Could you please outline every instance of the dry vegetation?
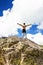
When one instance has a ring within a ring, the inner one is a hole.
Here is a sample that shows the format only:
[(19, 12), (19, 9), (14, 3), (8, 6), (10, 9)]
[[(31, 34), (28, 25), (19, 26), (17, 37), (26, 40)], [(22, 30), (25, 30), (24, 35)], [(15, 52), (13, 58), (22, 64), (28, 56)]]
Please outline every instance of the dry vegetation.
[[(2, 38), (0, 40), (0, 65), (43, 65), (43, 50), (41, 50), (40, 46), (33, 42), (27, 39), (25, 40), (24, 38), (24, 40), (19, 38), (15, 36), (14, 37)], [(28, 45), (27, 43), (28, 41)], [(31, 46), (31, 44), (32, 44), (32, 45)], [(40, 49), (39, 50), (39, 48), (40, 48)]]

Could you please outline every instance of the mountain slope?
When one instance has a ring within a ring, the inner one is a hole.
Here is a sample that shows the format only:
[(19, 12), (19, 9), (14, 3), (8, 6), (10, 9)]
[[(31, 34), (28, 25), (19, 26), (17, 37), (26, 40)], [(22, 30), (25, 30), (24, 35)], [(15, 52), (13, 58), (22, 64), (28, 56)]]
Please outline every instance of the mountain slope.
[(11, 36), (13, 37), (4, 38), (6, 37), (0, 38), (0, 65), (43, 65), (43, 50), (41, 50), (41, 47), (39, 45), (32, 41), (28, 39), (24, 39), (16, 37), (17, 36)]

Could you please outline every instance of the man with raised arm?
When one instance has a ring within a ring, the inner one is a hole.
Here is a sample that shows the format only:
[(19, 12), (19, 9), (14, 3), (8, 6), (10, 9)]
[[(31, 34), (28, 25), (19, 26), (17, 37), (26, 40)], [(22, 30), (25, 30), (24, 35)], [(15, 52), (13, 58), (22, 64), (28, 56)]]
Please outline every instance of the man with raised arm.
[(23, 25), (18, 23), (16, 23), (22, 27), (23, 38), (27, 37), (26, 36), (26, 27), (32, 25), (30, 24), (26, 25), (24, 22)]

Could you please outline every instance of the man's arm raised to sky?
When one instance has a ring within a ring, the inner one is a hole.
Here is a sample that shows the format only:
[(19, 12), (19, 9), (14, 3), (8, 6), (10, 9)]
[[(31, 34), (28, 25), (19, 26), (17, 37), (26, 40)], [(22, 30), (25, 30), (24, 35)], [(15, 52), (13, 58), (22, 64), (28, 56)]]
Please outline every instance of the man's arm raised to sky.
[(26, 26), (26, 27), (31, 25), (33, 24), (29, 24), (27, 25)]
[(22, 24), (17, 23), (18, 25), (23, 26)]

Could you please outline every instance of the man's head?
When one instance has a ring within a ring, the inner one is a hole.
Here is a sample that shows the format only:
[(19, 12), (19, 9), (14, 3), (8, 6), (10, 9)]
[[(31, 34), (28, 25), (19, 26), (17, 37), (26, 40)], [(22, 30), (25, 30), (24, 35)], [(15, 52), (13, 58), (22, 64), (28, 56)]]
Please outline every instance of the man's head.
[(24, 25), (26, 24), (24, 23), (23, 23)]

